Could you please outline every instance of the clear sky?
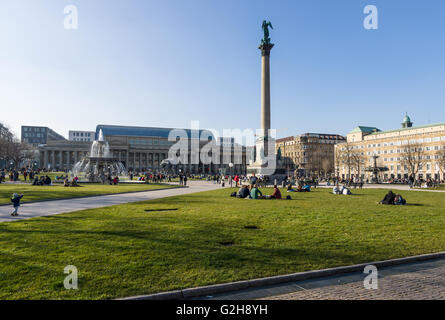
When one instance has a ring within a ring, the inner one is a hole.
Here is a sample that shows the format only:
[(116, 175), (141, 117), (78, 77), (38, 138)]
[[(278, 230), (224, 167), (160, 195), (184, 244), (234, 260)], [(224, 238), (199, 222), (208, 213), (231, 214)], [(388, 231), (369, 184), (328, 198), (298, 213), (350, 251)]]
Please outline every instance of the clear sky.
[[(94, 130), (97, 124), (173, 127), (190, 127), (190, 120), (199, 120), (204, 128), (258, 128), (260, 121), (260, 52), (258, 48), (262, 35), (261, 24), (263, 19), (270, 20), (274, 27), (270, 36), (275, 45), (271, 55), (272, 127), (277, 129), (279, 137), (308, 132), (338, 133), (345, 134), (358, 125), (376, 126), (382, 129), (397, 129), (406, 111), (417, 125), (445, 121), (445, 37), (445, 0), (365, 0), (267, 0), (17, 0), (11, 1), (1, 0), (0, 5), (0, 119), (19, 134), (21, 124), (47, 126), (66, 136), (69, 129)], [(363, 8), (370, 3), (379, 9), (379, 30), (365, 30), (363, 26)], [(71, 32), (64, 29), (64, 7), (71, 4), (78, 6), (79, 29)]]

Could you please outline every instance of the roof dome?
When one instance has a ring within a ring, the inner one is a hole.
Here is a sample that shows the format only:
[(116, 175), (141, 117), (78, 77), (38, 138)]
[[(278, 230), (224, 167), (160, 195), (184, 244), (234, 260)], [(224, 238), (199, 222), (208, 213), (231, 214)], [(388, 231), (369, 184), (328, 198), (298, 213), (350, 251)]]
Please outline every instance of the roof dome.
[(411, 123), (411, 120), (409, 116), (407, 115), (409, 114), (406, 114), (403, 120), (403, 123)]

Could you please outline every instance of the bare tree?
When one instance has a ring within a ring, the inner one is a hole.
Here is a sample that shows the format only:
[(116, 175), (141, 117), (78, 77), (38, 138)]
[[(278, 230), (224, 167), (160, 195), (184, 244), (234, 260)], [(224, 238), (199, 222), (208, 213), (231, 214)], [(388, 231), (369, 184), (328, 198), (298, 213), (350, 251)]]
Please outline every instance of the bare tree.
[(1, 123), (0, 124), (0, 160), (6, 161), (4, 162), (8, 164), (12, 162), (16, 168), (22, 161), (27, 160), (32, 160), (34, 156), (34, 152), (33, 148), (25, 143), (21, 143), (14, 135), (8, 127)]
[(340, 169), (341, 166), (343, 162), (342, 161), (342, 153), (341, 146), (343, 145), (337, 145), (335, 148), (334, 160), (335, 172), (337, 180), (339, 179)]
[[(444, 176), (445, 168), (445, 146), (444, 144), (436, 154), (436, 163), (439, 167), (440, 172), (442, 173), (442, 177)], [(439, 185), (441, 180), (439, 176)]]
[(363, 166), (364, 166), (365, 162), (365, 158), (363, 154), (357, 150), (358, 151), (352, 152), (352, 156), (354, 164), (354, 168), (357, 175), (357, 177), (359, 177), (360, 178)]
[(339, 144), (340, 153), (339, 153), (341, 164), (345, 166), (347, 168), (348, 172), (348, 179), (352, 178), (351, 177), (351, 173), (356, 164), (356, 153), (354, 150), (354, 146), (347, 142), (340, 145)]
[(401, 157), (400, 164), (408, 169), (409, 175), (415, 179), (420, 169), (424, 167), (426, 163), (425, 156), (425, 151), (421, 144), (415, 143), (410, 143), (409, 140), (404, 149), (401, 150)]

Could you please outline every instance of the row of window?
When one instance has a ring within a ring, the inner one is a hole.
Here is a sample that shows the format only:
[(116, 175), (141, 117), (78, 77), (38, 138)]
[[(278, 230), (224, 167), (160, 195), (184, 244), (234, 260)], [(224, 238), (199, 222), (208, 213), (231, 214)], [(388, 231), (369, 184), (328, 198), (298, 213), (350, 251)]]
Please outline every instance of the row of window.
[(73, 132), (73, 136), (76, 137), (91, 137), (92, 133), (88, 132)]
[[(401, 141), (391, 142), (386, 143), (370, 144), (367, 145), (367, 148), (385, 147), (392, 146), (398, 146), (412, 144), (418, 144), (436, 142), (445, 141), (445, 136), (441, 136), (443, 137), (438, 137), (419, 139), (405, 140)], [(360, 146), (356, 146), (353, 148), (358, 149), (362, 149), (366, 146), (362, 145)]]
[(37, 133), (34, 132), (30, 133), (24, 133), (23, 135), (25, 138), (32, 137), (42, 138), (46, 136), (45, 135), (44, 133)]
[(46, 130), (46, 128), (42, 127), (41, 128), (37, 127), (23, 127), (23, 131), (26, 132), (45, 132)]
[(170, 146), (174, 144), (175, 143), (167, 140), (143, 139), (145, 140), (132, 139), (128, 141), (131, 146), (148, 146), (155, 145), (166, 146)]

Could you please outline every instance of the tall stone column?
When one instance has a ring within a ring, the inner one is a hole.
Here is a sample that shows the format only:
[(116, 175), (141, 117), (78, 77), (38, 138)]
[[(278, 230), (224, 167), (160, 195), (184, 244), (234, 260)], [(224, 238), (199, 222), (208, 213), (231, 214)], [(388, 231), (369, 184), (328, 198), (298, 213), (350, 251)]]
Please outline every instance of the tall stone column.
[(270, 81), (270, 52), (274, 45), (269, 43), (263, 43), (259, 48), (262, 54), (262, 63), (261, 86), (261, 126), (263, 137), (268, 137), (271, 126), (270, 113), (271, 106)]
[(262, 43), (259, 48), (261, 50), (262, 58), (261, 88), (261, 135), (257, 144), (257, 161), (262, 163), (261, 157), (262, 155), (265, 157), (269, 156), (268, 141), (270, 137), (271, 121), (271, 102), (270, 79), (270, 53), (275, 44), (269, 43)]

